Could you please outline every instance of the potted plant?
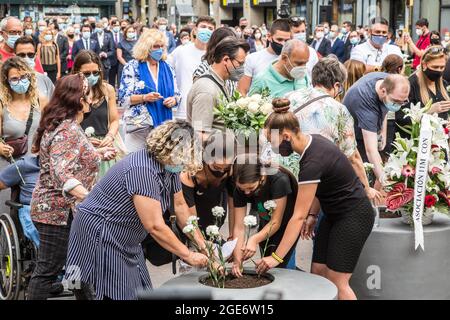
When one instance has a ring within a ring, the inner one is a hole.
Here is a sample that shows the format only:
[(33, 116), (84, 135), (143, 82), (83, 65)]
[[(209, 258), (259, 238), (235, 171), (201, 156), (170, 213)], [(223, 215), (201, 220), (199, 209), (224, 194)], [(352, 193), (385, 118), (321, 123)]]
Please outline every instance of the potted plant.
[[(432, 101), (423, 108), (420, 107), (420, 103), (416, 105), (411, 104), (411, 108), (403, 110), (405, 117), (410, 118), (412, 124), (401, 129), (410, 135), (409, 139), (403, 138), (397, 133), (394, 143), (393, 142), (394, 149), (384, 167), (384, 179), (383, 184), (387, 193), (386, 203), (387, 209), (392, 212), (400, 212), (405, 223), (412, 224), (412, 216), (414, 201), (414, 195), (415, 179), (422, 117), (430, 109)], [(428, 176), (426, 180), (425, 209), (423, 214), (422, 223), (425, 225), (431, 224), (435, 213), (449, 214), (450, 210), (450, 166), (446, 160), (448, 149), (449, 130), (445, 126), (445, 121), (435, 115), (429, 117), (432, 131), (432, 145), (429, 159)]]

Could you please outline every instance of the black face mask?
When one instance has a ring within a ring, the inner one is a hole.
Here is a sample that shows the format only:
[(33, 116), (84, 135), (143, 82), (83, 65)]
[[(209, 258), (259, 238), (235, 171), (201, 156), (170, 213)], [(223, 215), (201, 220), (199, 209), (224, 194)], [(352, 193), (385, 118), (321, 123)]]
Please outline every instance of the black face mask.
[(432, 70), (429, 68), (425, 70), (424, 73), (429, 80), (434, 82), (441, 78), (443, 74), (443, 72)]
[(67, 36), (71, 39), (74, 38), (74, 34), (70, 34)]
[(281, 156), (286, 157), (290, 156), (293, 152), (294, 152), (290, 141), (283, 140), (279, 146), (279, 152)]
[(283, 48), (283, 45), (278, 43), (274, 41), (271, 41), (270, 43), (271, 47), (275, 53), (275, 54), (279, 56), (279, 54), (280, 56)]
[(434, 39), (436, 38), (430, 40), (431, 45), (441, 45), (441, 43), (440, 39)]
[(243, 36), (246, 41), (249, 37), (249, 35), (248, 34), (244, 34), (244, 36)]
[(241, 25), (240, 28), (242, 30), (243, 30), (247, 27), (245, 25)]
[(213, 170), (209, 165), (208, 168), (210, 172), (213, 176), (217, 178), (221, 178), (225, 175), (229, 173), (229, 170), (223, 171), (225, 172)]

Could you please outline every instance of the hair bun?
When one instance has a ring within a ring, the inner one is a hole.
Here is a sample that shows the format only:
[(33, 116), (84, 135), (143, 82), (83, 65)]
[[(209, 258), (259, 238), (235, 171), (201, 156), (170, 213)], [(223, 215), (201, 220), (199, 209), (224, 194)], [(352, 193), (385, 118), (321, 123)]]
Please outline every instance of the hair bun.
[(287, 113), (290, 109), (290, 100), (285, 98), (275, 98), (272, 102), (274, 112), (279, 113)]

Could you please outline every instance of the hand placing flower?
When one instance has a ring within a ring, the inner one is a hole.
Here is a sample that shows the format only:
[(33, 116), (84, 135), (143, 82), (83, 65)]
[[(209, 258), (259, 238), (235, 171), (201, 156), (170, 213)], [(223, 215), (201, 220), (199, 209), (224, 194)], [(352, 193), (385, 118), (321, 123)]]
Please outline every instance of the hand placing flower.
[(247, 242), (245, 246), (240, 250), (242, 250), (243, 258), (244, 261), (249, 259), (253, 257), (256, 253), (256, 251), (258, 244), (255, 239), (255, 237), (250, 237)]
[(269, 270), (278, 266), (279, 264), (279, 262), (275, 260), (272, 256), (268, 256), (270, 257), (266, 257), (256, 262), (256, 272), (259, 274), (263, 274), (267, 272)]

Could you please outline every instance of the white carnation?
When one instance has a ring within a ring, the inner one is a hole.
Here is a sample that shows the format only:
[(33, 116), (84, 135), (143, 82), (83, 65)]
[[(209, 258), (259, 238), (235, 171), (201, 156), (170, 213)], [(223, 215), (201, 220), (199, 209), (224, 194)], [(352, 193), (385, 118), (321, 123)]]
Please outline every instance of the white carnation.
[(247, 98), (241, 98), (236, 101), (237, 106), (238, 106), (242, 108), (247, 108), (248, 102), (249, 104), (249, 99)]
[(198, 220), (200, 219), (196, 216), (190, 216), (187, 220), (187, 224), (190, 225), (196, 225)]
[(87, 127), (85, 130), (85, 132), (86, 136), (91, 137), (95, 134), (95, 129), (92, 127)]
[(275, 201), (271, 200), (264, 202), (264, 208), (269, 211), (276, 209), (277, 206)]
[(247, 215), (244, 219), (244, 225), (248, 227), (252, 227), (257, 225), (257, 220), (255, 216), (251, 215)]
[(219, 227), (215, 225), (211, 225), (206, 228), (206, 233), (210, 238), (214, 238), (219, 236), (220, 235), (219, 231)]
[(224, 216), (225, 215), (225, 211), (223, 207), (217, 206), (213, 208), (212, 211), (213, 216), (220, 218)]
[(260, 107), (258, 103), (253, 101), (248, 104), (248, 110), (252, 113), (257, 113), (259, 111)]
[(194, 232), (195, 228), (192, 224), (187, 224), (183, 229), (183, 233), (186, 234), (190, 234)]

